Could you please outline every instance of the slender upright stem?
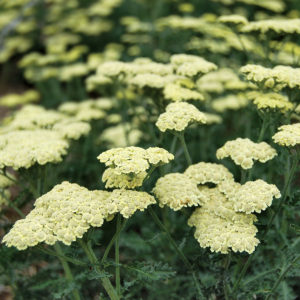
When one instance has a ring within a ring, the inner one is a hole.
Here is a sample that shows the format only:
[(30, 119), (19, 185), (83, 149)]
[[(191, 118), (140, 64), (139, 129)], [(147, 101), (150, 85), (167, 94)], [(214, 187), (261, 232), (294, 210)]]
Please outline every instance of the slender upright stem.
[[(63, 258), (63, 251), (59, 243), (54, 244), (54, 248), (58, 256), (57, 256), (60, 261), (62, 266), (64, 270), (65, 276), (68, 282), (70, 283), (74, 282), (74, 278), (69, 265), (67, 261)], [(81, 298), (79, 292), (77, 288), (74, 288), (72, 291), (73, 299), (76, 300), (80, 300)]]
[(115, 241), (115, 255), (116, 273), (116, 290), (118, 295), (120, 296), (121, 295), (121, 291), (120, 274), (120, 266), (119, 247), (120, 232), (121, 226), (121, 216), (119, 213), (117, 216), (117, 224), (116, 231), (117, 235)]
[(228, 272), (229, 267), (231, 262), (231, 252), (229, 252), (225, 259), (225, 264), (224, 268), (223, 279), (224, 291), (225, 299), (227, 300), (231, 299), (229, 297), (230, 289), (227, 282)]
[(260, 142), (264, 139), (265, 132), (267, 128), (268, 124), (267, 118), (264, 114), (262, 117), (262, 124), (258, 138), (257, 142), (259, 143)]
[(247, 176), (247, 170), (243, 169), (241, 169), (241, 178), (240, 183), (243, 184), (246, 182)]
[[(101, 272), (101, 269), (100, 269), (98, 260), (94, 252), (89, 244), (86, 244), (82, 239), (78, 241), (86, 254), (89, 260), (95, 269), (96, 271)], [(106, 291), (109, 296), (111, 300), (119, 300), (119, 297), (116, 292), (110, 281), (107, 277), (103, 277), (101, 278), (100, 278), (102, 285)]]
[(113, 236), (105, 250), (104, 254), (101, 260), (101, 263), (103, 263), (106, 259), (108, 255), (110, 250), (114, 244), (117, 237), (124, 228), (127, 222), (127, 219), (125, 219), (120, 227), (119, 231), (115, 232), (114, 236)]
[(186, 160), (189, 166), (192, 164), (192, 160), (187, 147), (184, 136), (184, 132), (180, 132), (178, 135), (178, 137), (183, 148)]
[(151, 206), (150, 207), (149, 205), (148, 210), (151, 216), (160, 229), (165, 233), (169, 241), (172, 245), (183, 262), (187, 269), (189, 269), (192, 275), (198, 294), (199, 299), (205, 299), (199, 283), (196, 275), (192, 265), (191, 264), (184, 254), (182, 250), (178, 247), (176, 243), (171, 236), (168, 230), (160, 220), (154, 211)]

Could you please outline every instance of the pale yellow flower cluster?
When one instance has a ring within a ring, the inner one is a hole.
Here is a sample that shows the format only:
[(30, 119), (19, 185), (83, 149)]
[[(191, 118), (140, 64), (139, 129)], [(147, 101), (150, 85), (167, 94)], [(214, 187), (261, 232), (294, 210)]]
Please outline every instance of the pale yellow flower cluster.
[(184, 207), (197, 206), (204, 203), (205, 197), (197, 187), (197, 183), (188, 176), (184, 174), (178, 173), (170, 173), (158, 179), (153, 190), (154, 195), (157, 197), (160, 206), (162, 207), (166, 205), (175, 210), (179, 210)]
[(220, 164), (213, 163), (199, 162), (199, 163), (191, 165), (185, 170), (184, 174), (194, 181), (199, 185), (200, 184), (212, 183), (217, 184), (225, 180), (229, 180), (233, 179), (233, 175), (229, 172), (227, 168)]
[(103, 174), (102, 180), (106, 182), (106, 187), (130, 188), (134, 188), (138, 186), (141, 186), (146, 176), (146, 170), (149, 169), (150, 165), (156, 166), (167, 163), (175, 158), (173, 155), (164, 149), (157, 147), (151, 147), (147, 149), (131, 146), (130, 147), (120, 148), (115, 148), (105, 151), (98, 156), (98, 159), (108, 167), (109, 167)]
[(270, 206), (271, 206), (273, 198), (280, 198), (281, 195), (279, 190), (275, 185), (266, 183), (266, 182), (260, 179), (255, 181), (249, 181), (242, 185), (233, 181), (227, 181), (221, 182), (218, 188), (227, 198), (236, 212), (243, 212), (249, 214), (254, 212), (259, 213), (263, 210)]
[[(5, 176), (0, 173), (0, 212), (2, 207), (2, 206), (7, 204), (10, 197), (10, 193), (9, 188), (13, 183), (13, 181), (9, 179), (9, 178)], [(11, 174), (10, 176), (12, 176)]]
[(229, 141), (225, 143), (222, 147), (217, 150), (216, 155), (218, 159), (222, 159), (226, 157), (230, 157), (236, 165), (240, 165), (244, 169), (248, 169), (252, 168), (255, 159), (263, 163), (274, 158), (277, 154), (276, 150), (269, 145), (265, 142), (257, 143), (252, 142), (249, 138), (241, 139), (243, 138), (238, 138), (235, 140)]
[(182, 101), (195, 100), (199, 100), (203, 101), (204, 100), (204, 96), (200, 93), (198, 91), (189, 89), (181, 86), (179, 84), (171, 83), (164, 86), (163, 92), (165, 99), (175, 101)]
[(282, 90), (282, 89), (287, 87), (292, 89), (295, 88), (300, 88), (300, 68), (295, 68), (288, 66), (284, 66), (280, 65), (273, 68), (268, 68), (258, 65), (249, 64), (242, 67), (240, 70), (241, 73), (245, 74), (247, 79), (256, 83), (263, 84), (267, 88), (272, 88), (276, 91)]
[(54, 163), (61, 162), (68, 149), (69, 145), (68, 141), (65, 140), (59, 132), (42, 129), (38, 129), (36, 130), (22, 130), (10, 132), (0, 135), (0, 168), (7, 166), (15, 169), (28, 168), (37, 163), (41, 165), (48, 163)]
[(33, 105), (29, 104), (24, 106), (14, 114), (12, 121), (8, 125), (10, 130), (28, 129), (47, 128), (51, 128), (55, 124), (63, 120), (66, 116), (54, 110), (47, 110), (43, 107), (38, 105)]
[(78, 77), (82, 77), (88, 74), (89, 73), (89, 69), (86, 63), (76, 63), (74, 64), (73, 64), (61, 67), (58, 73), (58, 75), (61, 81), (66, 82), (67, 82), (74, 78)]
[(166, 108), (166, 112), (161, 114), (157, 120), (156, 125), (160, 131), (164, 132), (168, 130), (182, 131), (192, 123), (196, 122), (200, 123), (205, 124), (207, 120), (205, 114), (197, 109), (195, 106), (186, 102), (176, 102), (169, 104)]
[(138, 210), (143, 211), (150, 205), (156, 203), (154, 197), (149, 194), (145, 192), (132, 190), (122, 189), (116, 189), (112, 191), (110, 197), (106, 200), (110, 203), (114, 203), (112, 204), (116, 206), (118, 212), (120, 212), (124, 218), (129, 218), (132, 214), (133, 216), (134, 212)]
[(165, 85), (166, 85), (175, 81), (181, 77), (178, 76), (173, 74), (164, 76), (156, 74), (146, 73), (144, 74), (139, 74), (128, 80), (129, 83), (140, 88), (151, 87), (149, 88), (159, 89), (163, 89)]
[(77, 238), (81, 238), (91, 225), (93, 226), (100, 227), (107, 216), (107, 211), (115, 210), (114, 206), (105, 200), (111, 193), (105, 192), (96, 194), (76, 184), (72, 184), (67, 181), (55, 186), (50, 192), (49, 192), (37, 199), (35, 203), (35, 208), (23, 219), (16, 222), (8, 234), (3, 238), (3, 242), (9, 247), (14, 246), (19, 250), (23, 250), (29, 247), (35, 246), (39, 243), (44, 242), (52, 246), (56, 241), (60, 241), (69, 246)]
[(300, 144), (300, 123), (297, 123), (289, 125), (284, 125), (278, 128), (278, 132), (273, 135), (272, 140), (273, 138), (274, 142), (282, 146), (292, 147), (297, 145)]
[(211, 71), (217, 70), (217, 66), (214, 64), (205, 60), (204, 58), (192, 55), (184, 54), (176, 54), (171, 56), (171, 63), (174, 67), (176, 72), (176, 74), (189, 77), (193, 77), (198, 75), (205, 74)]
[(218, 112), (223, 112), (229, 110), (238, 110), (242, 108), (247, 106), (249, 102), (247, 98), (244, 94), (236, 94), (238, 95), (233, 94), (229, 94), (229, 95), (222, 97), (216, 98), (216, 99), (212, 101), (211, 105), (214, 110)]
[(224, 15), (220, 17), (219, 16), (218, 20), (221, 24), (222, 23), (230, 25), (245, 25), (249, 22), (248, 21), (244, 16), (240, 15)]
[(173, 155), (164, 149), (157, 147), (151, 147), (146, 150), (142, 148), (131, 146), (132, 147), (118, 148), (114, 148), (106, 151), (102, 153), (98, 156), (98, 159), (107, 166), (114, 167), (119, 174), (126, 173), (124, 174), (133, 173), (138, 173), (147, 170), (150, 166), (150, 164), (155, 165), (168, 163), (169, 161), (174, 159)]
[(253, 88), (253, 84), (245, 82), (240, 80), (238, 76), (232, 69), (225, 68), (221, 68), (217, 70), (204, 75), (197, 81), (197, 85), (200, 91), (209, 93), (218, 94), (222, 93), (225, 91), (235, 91), (244, 90), (248, 89)]
[(245, 3), (245, 4), (257, 6), (263, 8), (272, 12), (281, 13), (285, 10), (286, 6), (284, 1), (280, 0), (262, 0), (264, 1), (258, 0), (212, 0), (215, 2), (220, 2), (225, 5), (232, 5), (238, 3)]
[(142, 186), (143, 182), (147, 175), (147, 172), (143, 171), (140, 172), (136, 174), (137, 173), (121, 173), (121, 174), (114, 168), (107, 168), (104, 172), (102, 176), (102, 181), (106, 183), (105, 186), (107, 188), (124, 188), (133, 189), (136, 187)]
[(124, 190), (115, 190), (112, 192), (103, 191), (99, 190), (95, 191), (91, 191), (76, 184), (72, 184), (67, 181), (56, 186), (49, 192), (37, 199), (35, 203), (35, 208), (27, 215), (25, 219), (17, 221), (8, 234), (3, 238), (3, 242), (9, 247), (14, 246), (19, 250), (23, 250), (43, 242), (52, 246), (56, 241), (60, 241), (67, 245), (69, 245), (78, 238), (82, 238), (83, 234), (91, 227), (100, 227), (106, 218), (115, 213), (119, 212), (126, 218), (130, 217), (136, 210), (143, 210), (149, 205), (155, 203), (155, 199), (150, 195), (144, 192)]
[(0, 106), (13, 107), (20, 105), (21, 105), (39, 101), (40, 96), (38, 92), (34, 90), (29, 90), (22, 94), (8, 94), (4, 96), (0, 97)]
[(113, 99), (107, 98), (100, 98), (95, 100), (87, 100), (79, 102), (67, 102), (60, 105), (58, 109), (61, 112), (77, 120), (82, 121), (88, 121), (103, 119), (107, 116), (105, 110), (110, 110), (113, 106)]
[(214, 124), (218, 124), (222, 123), (222, 117), (216, 114), (209, 113), (203, 112), (206, 118), (206, 123), (204, 124), (209, 125)]
[(276, 110), (281, 112), (284, 113), (288, 111), (293, 109), (294, 105), (289, 101), (287, 97), (281, 94), (272, 92), (268, 93), (264, 93), (256, 91), (254, 91), (247, 93), (247, 95), (248, 99), (252, 100), (255, 105), (256, 105), (258, 109), (263, 110)]
[(54, 110), (47, 110), (41, 106), (33, 105), (25, 105), (19, 110), (13, 116), (12, 120), (8, 120), (7, 124), (2, 128), (1, 132), (11, 132), (17, 130), (29, 130), (44, 129), (51, 130), (60, 134), (66, 139), (74, 139), (76, 140), (83, 136), (88, 134), (91, 128), (91, 127), (88, 123), (79, 121), (80, 118), (70, 117), (63, 113), (58, 112)]
[(128, 123), (123, 123), (116, 126), (110, 127), (109, 127), (103, 131), (100, 137), (100, 140), (103, 141), (107, 142), (111, 147), (120, 147), (133, 146), (139, 143), (143, 136), (143, 132), (138, 129), (132, 128), (132, 125)]
[[(187, 168), (185, 173), (193, 181), (197, 184), (201, 184), (198, 188), (204, 197), (204, 201), (201, 202), (201, 208), (197, 208), (189, 219), (188, 224), (196, 227), (195, 236), (201, 247), (208, 247), (214, 252), (228, 253), (230, 249), (235, 252), (241, 252), (245, 251), (249, 253), (253, 252), (259, 241), (255, 236), (257, 232), (257, 228), (253, 224), (256, 220), (256, 216), (251, 213), (256, 212), (260, 212), (270, 206), (274, 197), (279, 199), (280, 193), (276, 186), (265, 182), (262, 180), (250, 181), (243, 185), (234, 181), (233, 176), (226, 168), (221, 165), (201, 162)], [(213, 183), (217, 186), (212, 188), (202, 184)]]
[(75, 119), (66, 119), (57, 123), (52, 127), (52, 131), (58, 132), (62, 137), (68, 140), (78, 140), (80, 137), (85, 136), (90, 132), (91, 128), (90, 124), (83, 122), (78, 121)]
[(245, 215), (239, 215), (236, 213), (237, 217), (236, 220), (232, 218), (221, 217), (217, 215), (212, 211), (208, 212), (201, 208), (197, 208), (188, 221), (188, 226), (195, 226), (196, 230), (194, 235), (200, 246), (204, 248), (209, 247), (212, 252), (219, 252), (226, 255), (231, 249), (235, 252), (245, 252), (252, 253), (257, 245), (259, 244), (259, 240), (255, 236), (257, 232), (257, 229), (253, 222), (249, 224), (249, 217)]
[(265, 34), (277, 33), (278, 34), (299, 34), (300, 32), (300, 19), (270, 19), (266, 20), (262, 20), (258, 21), (250, 22), (244, 26), (241, 30), (243, 32), (259, 32)]

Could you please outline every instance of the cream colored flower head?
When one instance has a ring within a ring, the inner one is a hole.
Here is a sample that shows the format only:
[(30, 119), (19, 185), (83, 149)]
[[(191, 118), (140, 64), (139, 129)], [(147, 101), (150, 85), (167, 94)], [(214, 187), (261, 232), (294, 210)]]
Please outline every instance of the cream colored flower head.
[(275, 33), (280, 34), (299, 34), (300, 32), (300, 19), (270, 19), (266, 20), (262, 20), (258, 21), (250, 22), (243, 27), (241, 31), (244, 32), (259, 32), (265, 34)]
[(300, 68), (294, 68), (290, 66), (285, 66), (279, 65), (272, 68), (268, 68), (258, 65), (249, 64), (242, 67), (240, 70), (241, 73), (245, 74), (246, 78), (256, 83), (263, 84), (265, 88), (271, 88), (276, 92), (281, 90), (287, 87), (291, 89), (295, 88), (300, 89)]
[(220, 17), (219, 16), (218, 20), (221, 24), (222, 23), (230, 25), (245, 25), (249, 22), (248, 21), (244, 16), (240, 15), (225, 15)]
[(124, 218), (128, 218), (134, 214), (137, 210), (144, 211), (149, 205), (154, 204), (156, 203), (155, 198), (149, 194), (145, 192), (129, 190), (121, 189), (116, 189), (114, 190), (113, 190), (110, 196), (107, 200), (107, 201), (112, 203), (116, 206), (117, 210)]
[(35, 129), (39, 128), (41, 129), (46, 128), (44, 129), (51, 128), (55, 124), (63, 120), (66, 116), (61, 113), (54, 110), (48, 110), (38, 105), (33, 105), (29, 104), (24, 106), (14, 114), (13, 119), (8, 125), (10, 130), (23, 129)]
[(281, 94), (275, 93), (263, 93), (255, 91), (252, 91), (247, 94), (248, 98), (251, 99), (258, 109), (263, 110), (276, 110), (281, 112), (284, 113), (290, 110), (292, 110), (294, 105), (289, 101), (287, 97)]
[(250, 254), (254, 252), (255, 248), (259, 243), (259, 241), (255, 236), (257, 232), (257, 229), (255, 225), (240, 221), (233, 221), (217, 216), (213, 213), (209, 213), (202, 208), (197, 208), (188, 221), (189, 226), (195, 226), (196, 230), (194, 235), (196, 240), (197, 240), (202, 248), (206, 248), (209, 247), (212, 252), (219, 252), (226, 255), (231, 250), (235, 252), (246, 252)]
[(67, 119), (63, 121), (58, 123), (53, 126), (52, 130), (57, 132), (60, 133), (63, 138), (73, 140), (78, 140), (80, 137), (85, 136), (90, 132), (91, 128), (89, 124), (85, 122), (81, 122), (76, 120)]
[(173, 82), (179, 79), (180, 77), (172, 74), (164, 76), (156, 74), (146, 73), (142, 73), (144, 74), (139, 74), (133, 77), (128, 79), (128, 83), (138, 87), (141, 88), (147, 88), (145, 87), (156, 89), (160, 89), (164, 88), (165, 85)]
[(181, 101), (198, 100), (202, 101), (204, 100), (204, 96), (200, 93), (197, 91), (186, 88), (174, 83), (169, 83), (171, 84), (168, 84), (164, 87), (163, 92), (165, 99), (173, 101)]
[(143, 171), (139, 173), (132, 173), (124, 174), (126, 173), (119, 174), (115, 171), (117, 170), (113, 168), (107, 168), (104, 172), (102, 176), (102, 182), (106, 182), (105, 187), (108, 188), (123, 188), (134, 189), (134, 188), (142, 186), (143, 182), (147, 175), (147, 172)]
[(25, 219), (17, 221), (7, 235), (3, 238), (3, 242), (9, 247), (14, 246), (19, 250), (23, 250), (43, 242), (52, 246), (56, 241), (60, 241), (67, 245), (69, 245), (78, 238), (81, 238), (86, 231), (92, 226), (100, 227), (109, 213), (113, 213), (117, 212), (116, 205), (106, 200), (111, 194), (105, 191), (98, 191), (94, 192), (87, 189), (76, 184), (72, 184), (68, 182), (64, 182), (55, 186), (53, 189), (36, 200), (34, 209), (27, 215)]
[(230, 94), (228, 95), (223, 97), (217, 98), (213, 100), (211, 105), (214, 110), (218, 112), (223, 112), (229, 110), (238, 110), (242, 108), (247, 106), (249, 102), (246, 96), (242, 94), (234, 95), (235, 94)]
[(119, 148), (114, 148), (104, 152), (99, 155), (98, 158), (100, 162), (105, 163), (105, 165), (114, 169), (115, 174), (128, 174), (133, 173), (138, 174), (145, 171), (152, 165), (158, 165), (168, 163), (169, 161), (175, 159), (173, 155), (164, 149), (156, 147), (152, 147), (145, 149), (139, 147), (129, 146), (131, 147)]
[[(202, 207), (203, 211), (206, 211), (207, 213), (211, 213), (219, 217), (221, 217), (231, 222), (241, 222), (247, 224), (253, 224), (254, 221), (256, 221), (256, 216), (252, 214), (248, 214), (242, 213), (236, 210), (233, 205), (233, 202), (229, 201), (225, 194), (220, 191), (218, 187), (212, 188), (208, 188), (205, 186), (200, 186), (200, 192), (205, 193), (206, 199), (205, 203), (203, 203)], [(221, 186), (223, 183), (221, 181)]]
[(105, 62), (99, 66), (97, 70), (97, 74), (102, 75), (108, 77), (116, 77), (127, 71), (128, 67), (126, 63), (118, 61), (112, 61), (108, 62)]
[(206, 123), (206, 118), (205, 114), (198, 110), (194, 105), (184, 102), (177, 102), (169, 104), (166, 108), (166, 112), (161, 114), (157, 120), (156, 125), (160, 131), (164, 132), (168, 130), (182, 131), (192, 123), (196, 122), (201, 123)]
[(201, 163), (194, 164), (190, 166), (185, 170), (184, 174), (194, 181), (198, 184), (202, 184), (211, 183), (218, 184), (223, 181), (233, 179), (233, 175), (231, 174), (227, 168), (220, 164), (203, 162), (199, 162)]
[(201, 204), (205, 201), (205, 197), (199, 190), (195, 181), (191, 180), (187, 175), (179, 173), (170, 173), (158, 179), (153, 190), (154, 195), (157, 197), (160, 206), (162, 207), (166, 205), (175, 210), (179, 210), (184, 207), (197, 206)]
[(98, 74), (94, 75), (88, 76), (85, 82), (86, 86), (86, 87), (89, 92), (97, 90), (97, 88), (102, 86), (111, 85), (113, 82), (114, 81), (110, 78), (101, 74)]
[(65, 140), (59, 132), (47, 130), (23, 130), (21, 131), (13, 131), (0, 135), (0, 168), (7, 166), (15, 169), (28, 168), (36, 163), (42, 165), (49, 163), (56, 163), (61, 162), (69, 147), (69, 143)]
[(40, 97), (40, 95), (37, 91), (33, 90), (29, 90), (22, 94), (10, 94), (0, 97), (0, 106), (13, 107), (20, 105), (22, 105), (38, 101)]
[(86, 100), (81, 102), (66, 102), (59, 106), (58, 110), (80, 121), (89, 121), (106, 118), (106, 114), (105, 110), (112, 108), (113, 104), (113, 99), (107, 98), (101, 98), (97, 99)]
[(112, 147), (124, 147), (128, 144), (131, 146), (135, 145), (139, 143), (143, 136), (143, 133), (138, 129), (132, 128), (132, 124), (127, 123), (123, 123), (116, 126), (106, 128), (101, 134), (100, 139), (101, 141), (105, 141), (107, 143)]
[(192, 77), (199, 75), (209, 73), (207, 72), (213, 71), (217, 69), (217, 66), (214, 64), (205, 60), (204, 58), (193, 55), (183, 54), (176, 54), (171, 56), (171, 64), (173, 64), (176, 70), (176, 73), (183, 76)]
[(206, 122), (205, 124), (207, 125), (218, 124), (222, 123), (223, 120), (222, 117), (216, 114), (209, 113), (203, 112), (206, 117)]
[[(219, 189), (223, 191), (233, 207), (236, 212), (243, 212), (247, 214), (250, 214), (254, 212), (259, 213), (267, 208), (272, 205), (273, 198), (280, 198), (281, 195), (279, 190), (275, 185), (266, 183), (266, 182), (260, 179), (255, 181), (249, 181), (242, 185), (236, 185), (234, 182), (231, 186), (231, 190), (228, 189), (229, 185), (227, 185), (227, 188), (222, 187), (222, 182)], [(227, 183), (225, 181), (224, 185)]]
[(291, 147), (295, 146), (299, 144), (300, 144), (300, 123), (296, 123), (294, 124), (288, 125), (284, 125), (278, 128), (278, 132), (273, 135), (272, 140), (273, 138), (274, 142), (282, 146)]
[(249, 138), (241, 139), (243, 138), (238, 138), (235, 140), (226, 142), (223, 147), (219, 148), (216, 153), (217, 159), (222, 159), (226, 157), (230, 157), (236, 165), (240, 165), (244, 169), (248, 169), (252, 168), (255, 160), (257, 160), (263, 163), (269, 160), (274, 158), (277, 154), (276, 150), (269, 145), (265, 142), (257, 143), (252, 142)]

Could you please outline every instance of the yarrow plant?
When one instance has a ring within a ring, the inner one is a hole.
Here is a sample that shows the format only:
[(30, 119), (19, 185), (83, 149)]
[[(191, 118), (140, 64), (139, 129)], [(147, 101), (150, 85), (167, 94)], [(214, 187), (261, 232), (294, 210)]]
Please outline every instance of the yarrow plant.
[(145, 299), (154, 300), (167, 299), (297, 299), (299, 293), (299, 192), (298, 183), (300, 151), (300, 67), (299, 62), (300, 6), (298, 1), (216, 0), (189, 3), (174, 1), (74, 0), (14, 1), (2, 0), (0, 4), (0, 255), (0, 299)]

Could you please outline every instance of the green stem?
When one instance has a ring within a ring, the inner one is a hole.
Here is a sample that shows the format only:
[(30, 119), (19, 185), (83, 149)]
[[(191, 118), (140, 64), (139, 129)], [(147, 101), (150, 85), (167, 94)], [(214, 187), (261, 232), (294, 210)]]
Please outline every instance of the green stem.
[(119, 247), (119, 243), (121, 228), (121, 216), (119, 213), (117, 216), (117, 222), (116, 233), (118, 233), (115, 240), (115, 255), (116, 273), (116, 290), (118, 295), (120, 296), (121, 295), (121, 291), (120, 274), (120, 266)]
[(245, 274), (252, 260), (253, 260), (254, 254), (248, 257), (246, 262), (243, 267), (238, 278), (235, 283), (232, 291), (233, 295), (235, 294), (239, 286), (241, 281)]
[[(54, 246), (54, 248), (56, 252), (64, 270), (65, 276), (68, 282), (70, 283), (74, 282), (74, 278), (72, 272), (68, 263), (63, 257), (63, 252), (61, 247), (57, 242)], [(72, 291), (73, 299), (78, 300), (82, 299), (81, 298), (79, 292), (77, 288), (74, 288)]]
[(149, 179), (151, 175), (157, 167), (157, 165), (156, 167), (155, 165), (151, 167), (146, 176), (144, 180), (143, 179), (143, 184)]
[[(100, 269), (98, 260), (95, 254), (90, 245), (85, 243), (81, 238), (79, 241), (79, 242), (81, 246), (86, 254), (89, 260), (95, 269), (96, 271), (101, 272), (101, 269)], [(119, 300), (119, 297), (116, 292), (110, 281), (107, 277), (104, 277), (100, 279), (103, 286), (109, 296), (111, 300)]]
[(300, 259), (300, 255), (299, 255), (291, 262), (281, 274), (275, 283), (269, 294), (266, 298), (266, 300), (269, 300), (271, 296), (275, 291), (278, 287), (281, 282), (289, 271), (293, 268), (294, 264)]
[(241, 169), (241, 179), (240, 183), (243, 184), (246, 182), (247, 176), (247, 170), (243, 169)]
[(258, 138), (257, 142), (259, 143), (260, 142), (264, 139), (265, 132), (267, 128), (268, 124), (268, 123), (267, 119), (265, 115), (263, 115), (262, 118), (262, 124)]
[(227, 300), (231, 299), (229, 297), (230, 289), (227, 282), (228, 272), (229, 267), (231, 262), (231, 252), (228, 252), (230, 253), (226, 256), (224, 270), (223, 279), (224, 291), (225, 299)]
[(187, 147), (184, 136), (184, 132), (180, 132), (178, 135), (178, 137), (183, 148), (186, 160), (189, 166), (192, 164), (192, 160)]
[(115, 232), (114, 236), (113, 236), (105, 250), (104, 254), (101, 260), (101, 264), (102, 263), (106, 260), (109, 253), (111, 249), (114, 244), (117, 237), (124, 228), (127, 222), (127, 219), (125, 219), (121, 225), (119, 231)]
[(171, 236), (168, 230), (160, 220), (154, 211), (151, 206), (150, 207), (149, 205), (148, 210), (151, 216), (160, 229), (166, 234), (167, 238), (174, 248), (186, 267), (190, 270), (191, 273), (198, 293), (199, 299), (205, 299), (199, 283), (195, 273), (191, 264), (184, 254), (182, 250), (178, 247), (176, 243)]

